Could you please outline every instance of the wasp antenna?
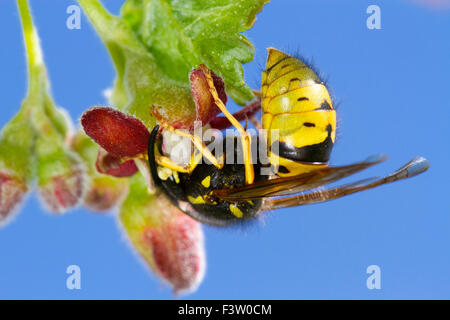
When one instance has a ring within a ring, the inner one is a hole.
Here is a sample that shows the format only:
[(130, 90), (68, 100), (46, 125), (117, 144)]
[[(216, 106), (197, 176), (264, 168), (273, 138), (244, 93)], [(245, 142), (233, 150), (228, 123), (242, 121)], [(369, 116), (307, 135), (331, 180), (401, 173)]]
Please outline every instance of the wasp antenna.
[(154, 150), (156, 141), (160, 127), (159, 125), (156, 125), (153, 129), (150, 135), (148, 143), (148, 160), (150, 171), (153, 181), (155, 185), (160, 185), (161, 181), (157, 173), (157, 169), (155, 159), (155, 154)]

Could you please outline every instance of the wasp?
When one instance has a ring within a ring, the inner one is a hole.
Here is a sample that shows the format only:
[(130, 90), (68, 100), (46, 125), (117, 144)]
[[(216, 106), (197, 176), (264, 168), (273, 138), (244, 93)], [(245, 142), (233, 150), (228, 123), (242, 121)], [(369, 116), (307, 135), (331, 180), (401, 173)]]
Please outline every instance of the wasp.
[[(227, 145), (229, 140), (241, 148), (241, 161), (236, 161), (236, 147), (221, 154), (213, 153), (199, 136), (172, 128), (165, 124), (163, 128), (156, 125), (149, 137), (148, 158), (151, 175), (154, 181), (172, 201), (182, 211), (201, 222), (209, 224), (223, 226), (257, 217), (262, 212), (283, 208), (327, 201), (396, 181), (415, 176), (427, 170), (429, 166), (428, 160), (419, 156), (415, 158), (393, 173), (381, 178), (366, 179), (335, 187), (325, 187), (330, 184), (384, 161), (386, 157), (382, 155), (369, 157), (364, 161), (344, 166), (329, 166), (328, 162), (336, 139), (336, 111), (326, 85), (311, 66), (300, 59), (269, 47), (266, 68), (263, 72), (261, 89), (258, 93), (262, 113), (261, 122), (256, 121), (256, 126), (261, 126), (265, 134), (251, 136), (234, 115), (228, 111), (216, 90), (211, 72), (204, 69), (210, 93), (219, 109), (239, 133), (239, 137), (224, 137), (223, 146)], [(178, 165), (163, 153), (162, 146), (161, 130), (168, 130), (186, 138), (196, 147), (187, 166)], [(262, 174), (262, 169), (268, 165), (259, 160), (265, 155), (269, 160), (273, 175)], [(263, 142), (266, 146), (266, 154), (257, 151), (251, 146)], [(235, 161), (223, 163), (223, 159), (231, 151)], [(277, 137), (273, 138), (272, 132), (278, 132)]]

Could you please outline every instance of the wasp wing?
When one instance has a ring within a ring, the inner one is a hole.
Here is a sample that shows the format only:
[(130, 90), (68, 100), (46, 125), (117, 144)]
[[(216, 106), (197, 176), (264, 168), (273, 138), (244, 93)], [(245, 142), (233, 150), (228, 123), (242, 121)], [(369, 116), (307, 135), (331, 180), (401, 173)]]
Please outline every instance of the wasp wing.
[(358, 192), (374, 188), (381, 185), (413, 177), (425, 171), (429, 168), (429, 162), (425, 158), (417, 157), (406, 164), (395, 172), (387, 176), (380, 178), (373, 178), (361, 180), (356, 182), (344, 185), (338, 187), (321, 190), (317, 190), (312, 192), (282, 198), (272, 199), (265, 199), (261, 210), (265, 211), (289, 207), (324, 202), (335, 199)]
[(361, 162), (345, 166), (329, 167), (323, 167), (313, 171), (290, 177), (277, 178), (269, 180), (258, 182), (238, 188), (215, 190), (213, 195), (227, 201), (234, 202), (260, 199), (263, 198), (290, 195), (319, 187), (333, 182), (358, 172), (388, 159), (383, 155), (372, 156)]

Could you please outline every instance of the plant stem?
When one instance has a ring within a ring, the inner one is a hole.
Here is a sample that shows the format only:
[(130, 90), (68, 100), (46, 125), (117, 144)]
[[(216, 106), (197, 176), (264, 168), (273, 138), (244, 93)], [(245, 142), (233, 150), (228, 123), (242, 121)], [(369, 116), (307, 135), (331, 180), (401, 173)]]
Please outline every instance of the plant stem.
[[(27, 0), (17, 0), (17, 3), (20, 14), (22, 24), (24, 41), (26, 50), (28, 69), (28, 86), (27, 99), (35, 101), (40, 98), (40, 93), (45, 92), (48, 86), (45, 67), (44, 63), (38, 35), (35, 29)], [(30, 104), (24, 103), (22, 107), (26, 108)]]
[(101, 38), (107, 46), (111, 41), (119, 44), (123, 47), (135, 52), (142, 54), (146, 54), (146, 51), (141, 46), (141, 45), (129, 28), (125, 25), (121, 19), (109, 13), (98, 0), (78, 0), (78, 2), (81, 6)]
[(84, 11), (89, 18), (91, 22), (102, 37), (102, 38), (108, 35), (108, 33), (112, 33), (110, 27), (112, 21), (112, 16), (103, 6), (98, 0), (77, 0), (82, 7)]
[(17, 0), (17, 4), (20, 15), (22, 25), (28, 69), (28, 91), (18, 115), (19, 119), (22, 117), (26, 119), (38, 133), (56, 141), (65, 135), (64, 133), (67, 129), (66, 119), (57, 111), (52, 98), (49, 92), (50, 88), (38, 34), (34, 24), (28, 0)]

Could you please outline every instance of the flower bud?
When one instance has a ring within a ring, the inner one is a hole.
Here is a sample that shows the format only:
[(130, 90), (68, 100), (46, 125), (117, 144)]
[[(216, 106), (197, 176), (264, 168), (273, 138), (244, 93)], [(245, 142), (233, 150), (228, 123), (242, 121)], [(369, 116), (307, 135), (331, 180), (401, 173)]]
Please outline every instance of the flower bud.
[(99, 175), (93, 176), (90, 182), (90, 186), (85, 195), (84, 200), (84, 205), (88, 208), (94, 211), (101, 212), (110, 210), (117, 206), (125, 197), (128, 191), (128, 184), (126, 180), (114, 178), (106, 175)]
[(154, 271), (165, 280), (170, 283), (176, 293), (195, 290), (202, 279), (204, 274), (205, 264), (203, 244), (203, 234), (199, 223), (188, 216), (181, 212), (176, 207), (170, 207), (171, 213), (166, 214), (169, 215), (164, 218), (164, 223), (157, 227), (148, 227), (144, 229), (141, 240), (140, 246), (147, 251), (151, 251), (154, 267)]
[(25, 112), (19, 112), (12, 120), (5, 125), (0, 134), (0, 225), (4, 224), (12, 217), (15, 210), (20, 204), (29, 190), (29, 187), (33, 177), (33, 164), (34, 166), (33, 156), (31, 152), (33, 143), (34, 135)]
[(4, 171), (0, 171), (0, 225), (5, 224), (13, 215), (14, 209), (16, 209), (21, 202), (28, 190), (27, 184), (19, 178), (13, 176), (9, 173)]
[(195, 290), (202, 280), (205, 272), (205, 253), (202, 229), (200, 223), (183, 213), (176, 207), (162, 194), (150, 195), (147, 190), (145, 182), (141, 176), (137, 175), (132, 178), (130, 192), (121, 209), (119, 219), (133, 246), (158, 277), (171, 285), (175, 293), (187, 292)]
[(51, 212), (58, 213), (62, 213), (77, 205), (82, 198), (84, 187), (84, 168), (78, 156), (74, 153), (70, 151), (63, 145), (58, 145), (57, 141), (52, 141), (52, 144), (43, 137), (39, 137), (36, 144), (36, 148), (38, 159), (38, 168), (37, 172), (38, 186), (38, 191), (42, 201)]
[[(112, 156), (94, 142), (81, 130), (71, 139), (70, 145), (71, 149), (77, 153), (84, 162), (86, 167), (86, 178), (89, 180), (83, 201), (85, 206), (90, 209), (98, 212), (112, 209), (122, 202), (128, 192), (128, 181), (124, 179), (115, 178), (109, 175), (99, 173), (96, 168), (97, 156), (102, 152), (105, 154)], [(135, 168), (134, 162), (131, 159)]]

